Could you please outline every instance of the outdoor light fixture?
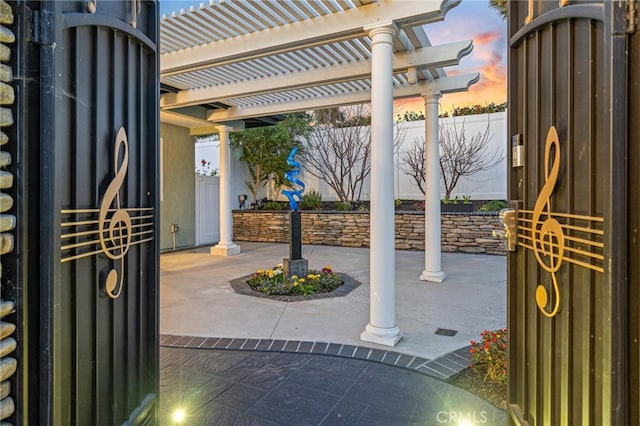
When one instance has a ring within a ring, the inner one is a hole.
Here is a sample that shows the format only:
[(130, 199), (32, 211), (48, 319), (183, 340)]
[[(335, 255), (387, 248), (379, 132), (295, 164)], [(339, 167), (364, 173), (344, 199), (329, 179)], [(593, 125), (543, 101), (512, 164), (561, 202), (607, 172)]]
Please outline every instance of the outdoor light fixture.
[(185, 413), (183, 409), (176, 409), (173, 414), (172, 417), (172, 418), (175, 423), (175, 424), (179, 424), (183, 422), (185, 418)]
[(247, 197), (247, 195), (245, 194), (240, 194), (239, 196), (238, 194), (239, 208), (241, 210), (245, 208), (245, 204)]

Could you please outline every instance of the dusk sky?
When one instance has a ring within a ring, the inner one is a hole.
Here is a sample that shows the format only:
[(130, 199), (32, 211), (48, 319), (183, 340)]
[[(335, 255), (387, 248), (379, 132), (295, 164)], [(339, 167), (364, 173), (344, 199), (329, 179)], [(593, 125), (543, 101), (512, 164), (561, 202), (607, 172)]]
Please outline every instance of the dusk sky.
[[(466, 92), (444, 95), (441, 99), (441, 112), (450, 111), (455, 107), (459, 107), (478, 104), (483, 105), (493, 102), (498, 103), (506, 102), (507, 48), (507, 40), (506, 35), (507, 25), (495, 9), (490, 8), (488, 0), (463, 0), (460, 4), (448, 12), (445, 21), (432, 24), (426, 26), (426, 32), (433, 45), (442, 44), (450, 42), (472, 39), (475, 47), (471, 53), (462, 59), (459, 66), (446, 68), (447, 75), (480, 72), (480, 81), (474, 85)], [(404, 101), (400, 104), (403, 111), (424, 111), (424, 101), (421, 97), (417, 99)]]
[[(432, 44), (434, 45), (470, 39), (474, 41), (474, 49), (470, 54), (462, 59), (459, 66), (446, 68), (447, 74), (481, 72), (480, 81), (471, 87), (468, 92), (444, 95), (441, 100), (441, 112), (450, 111), (455, 107), (459, 107), (478, 104), (483, 105), (493, 102), (501, 103), (506, 101), (506, 81), (507, 59), (506, 21), (502, 20), (497, 11), (488, 6), (488, 0), (463, 0), (460, 4), (449, 11), (444, 22), (439, 22), (426, 26), (426, 32)], [(169, 14), (182, 8), (187, 8), (191, 5), (200, 5), (199, 1), (179, 0), (160, 0), (161, 14)], [(424, 111), (424, 100), (420, 98), (396, 101), (396, 113), (402, 114), (408, 111)]]

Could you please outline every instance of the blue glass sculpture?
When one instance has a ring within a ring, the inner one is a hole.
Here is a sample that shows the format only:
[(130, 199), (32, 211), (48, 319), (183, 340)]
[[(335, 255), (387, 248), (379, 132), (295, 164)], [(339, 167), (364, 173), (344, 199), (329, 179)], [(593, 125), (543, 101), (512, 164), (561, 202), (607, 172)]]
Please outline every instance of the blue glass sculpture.
[[(288, 198), (291, 211), (296, 211), (299, 209), (298, 204), (302, 199), (302, 193), (305, 187), (304, 183), (295, 177), (300, 173), (301, 167), (300, 163), (299, 163), (293, 159), (299, 149), (295, 146), (291, 151), (287, 159), (287, 165), (292, 166), (292, 170), (286, 172), (285, 175), (286, 179), (292, 183), (293, 190), (282, 190), (282, 193)], [(295, 189), (296, 184), (300, 189)]]

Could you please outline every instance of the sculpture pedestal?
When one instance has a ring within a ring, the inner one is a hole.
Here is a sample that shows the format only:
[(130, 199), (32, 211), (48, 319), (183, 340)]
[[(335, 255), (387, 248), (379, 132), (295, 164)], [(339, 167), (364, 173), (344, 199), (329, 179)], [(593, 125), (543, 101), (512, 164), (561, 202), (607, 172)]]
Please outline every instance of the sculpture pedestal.
[(301, 216), (300, 211), (290, 211), (289, 215), (290, 233), (290, 240), (289, 244), (290, 250), (290, 255), (288, 259), (283, 259), (283, 271), (286, 277), (289, 278), (293, 275), (300, 277), (306, 277), (308, 273), (308, 260), (302, 258), (301, 227)]
[(298, 277), (306, 277), (308, 274), (308, 259), (294, 259), (296, 260), (288, 259), (283, 259), (283, 272), (287, 278), (289, 278), (294, 275)]

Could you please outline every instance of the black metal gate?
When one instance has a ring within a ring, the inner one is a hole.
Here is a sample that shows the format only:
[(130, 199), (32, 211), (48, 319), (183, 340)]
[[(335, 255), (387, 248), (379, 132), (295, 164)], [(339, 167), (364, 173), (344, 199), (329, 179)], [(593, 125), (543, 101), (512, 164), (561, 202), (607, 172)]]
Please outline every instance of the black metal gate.
[(620, 425), (638, 422), (639, 380), (638, 324), (640, 307), (638, 258), (638, 194), (640, 159), (638, 155), (638, 47), (635, 13), (637, 1), (521, 1), (509, 3), (509, 132), (512, 137), (512, 157), (509, 164), (509, 196), (517, 212), (517, 244), (508, 261), (509, 393), (508, 398), (510, 421), (515, 424), (548, 425)]
[(10, 27), (18, 40), (12, 62), (16, 95), (15, 124), (6, 131), (16, 144), (12, 145), (15, 209), (17, 220), (15, 251), (3, 259), (3, 290), (11, 291), (16, 302), (15, 315), (18, 326), (18, 373), (14, 381), (16, 409), (12, 419), (16, 424), (82, 425), (155, 423), (157, 417), (158, 365), (158, 155), (158, 26), (158, 3), (150, 1), (9, 1), (16, 19)]
[(628, 293), (626, 297), (628, 302), (627, 315), (628, 332), (627, 337), (628, 370), (627, 374), (629, 395), (627, 405), (629, 410), (627, 415), (629, 423), (640, 423), (640, 189), (640, 127), (638, 123), (640, 116), (640, 2), (636, 2), (635, 12), (636, 16), (635, 31), (628, 36), (627, 54), (629, 59), (628, 70), (628, 92), (627, 96), (628, 108), (627, 136), (628, 140), (627, 166), (628, 180), (626, 191), (628, 195), (628, 223), (626, 243), (628, 248), (627, 263), (627, 283)]

